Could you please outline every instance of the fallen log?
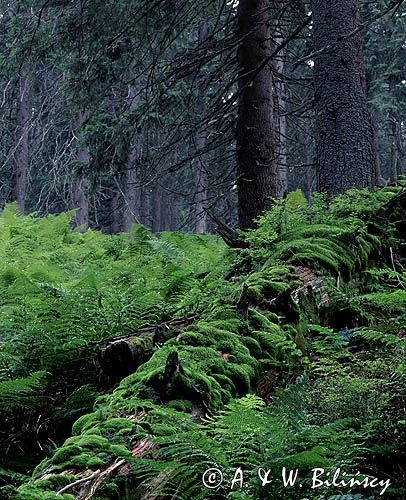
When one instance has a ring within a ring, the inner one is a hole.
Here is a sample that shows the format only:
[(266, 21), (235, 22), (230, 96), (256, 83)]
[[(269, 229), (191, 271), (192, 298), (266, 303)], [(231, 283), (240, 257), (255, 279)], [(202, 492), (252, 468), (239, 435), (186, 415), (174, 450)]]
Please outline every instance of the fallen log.
[(169, 339), (175, 336), (179, 333), (181, 327), (189, 324), (195, 320), (198, 316), (194, 315), (175, 319), (159, 325), (154, 325), (146, 326), (134, 332), (114, 338), (109, 340), (106, 346), (101, 349), (98, 354), (98, 360), (103, 373), (114, 379), (120, 379), (136, 371), (139, 366), (147, 361), (151, 356), (155, 348)]

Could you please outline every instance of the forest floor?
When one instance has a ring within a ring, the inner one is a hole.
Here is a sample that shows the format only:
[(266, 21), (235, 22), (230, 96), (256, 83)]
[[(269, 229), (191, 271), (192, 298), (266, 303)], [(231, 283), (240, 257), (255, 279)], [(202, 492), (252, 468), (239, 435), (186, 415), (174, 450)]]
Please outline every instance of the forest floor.
[[(405, 494), (403, 461), (406, 304), (405, 242), (405, 192), (403, 187), (387, 187), (373, 192), (351, 191), (334, 199), (328, 206), (324, 197), (316, 194), (309, 205), (299, 191), (292, 193), (261, 218), (257, 229), (239, 234), (247, 248), (231, 251), (216, 236), (164, 233), (155, 236), (142, 226), (134, 226), (131, 234), (106, 235), (90, 230), (83, 234), (70, 228), (71, 213), (42, 218), (18, 215), (13, 205), (6, 207), (0, 219), (0, 471), (0, 498), (21, 500), (80, 499), (116, 500), (142, 498), (215, 499), (344, 499), (401, 498)], [(290, 472), (299, 474), (295, 484), (285, 485), (282, 479)]]

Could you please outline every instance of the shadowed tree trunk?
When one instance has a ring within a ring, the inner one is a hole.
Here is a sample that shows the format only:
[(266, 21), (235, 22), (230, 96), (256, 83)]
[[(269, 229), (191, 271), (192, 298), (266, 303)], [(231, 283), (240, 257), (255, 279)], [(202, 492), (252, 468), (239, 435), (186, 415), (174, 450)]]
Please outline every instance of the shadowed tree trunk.
[(73, 195), (75, 208), (79, 208), (78, 209), (75, 215), (75, 226), (81, 226), (82, 230), (85, 231), (89, 228), (89, 196), (90, 182), (87, 176), (90, 159), (89, 147), (81, 143), (82, 137), (82, 128), (88, 117), (86, 112), (79, 112), (76, 118), (74, 126), (74, 136), (76, 140), (75, 157), (77, 164), (77, 175), (73, 187)]
[[(133, 134), (130, 141), (128, 153), (126, 169), (123, 178), (123, 189), (124, 201), (123, 216), (122, 231), (129, 232), (134, 223), (145, 223), (142, 219), (142, 193), (143, 189), (140, 185), (140, 175), (138, 165), (138, 161), (140, 153), (140, 146), (137, 140), (136, 134)], [(136, 95), (135, 88), (129, 84), (127, 99), (130, 102), (128, 107), (130, 111), (134, 110), (138, 102), (140, 97)], [(130, 64), (134, 66), (134, 61)]]
[(277, 197), (276, 155), (274, 141), (272, 81), (272, 62), (268, 59), (271, 53), (271, 31), (269, 25), (269, 2), (265, 0), (240, 0), (238, 8), (238, 27), (237, 31), (240, 42), (238, 53), (239, 83), (239, 102), (237, 128), (237, 161), (238, 207), (239, 227), (248, 229), (254, 225), (254, 219), (271, 207), (270, 196)]
[[(277, 80), (275, 83), (275, 88), (278, 107), (279, 137), (278, 143), (277, 160), (278, 192), (278, 197), (281, 198), (285, 197), (288, 191), (288, 169), (287, 146), (287, 118), (286, 113), (287, 109), (286, 102), (286, 85), (283, 79), (284, 67), (284, 61), (285, 49), (282, 49), (278, 55), (275, 64), (275, 69), (278, 73)], [(277, 31), (275, 41), (278, 46), (283, 42), (283, 39)]]
[[(208, 226), (207, 215), (204, 209), (207, 198), (207, 175), (205, 163), (205, 156), (203, 152), (206, 145), (206, 131), (204, 130), (197, 133), (195, 139), (195, 145), (197, 156), (195, 160), (195, 189), (194, 222), (194, 231), (198, 233), (206, 233), (208, 230)], [(199, 46), (203, 44), (207, 37), (207, 22), (206, 20), (200, 23), (198, 37), (198, 42)], [(205, 84), (200, 77), (199, 82), (199, 89), (198, 98), (201, 115), (203, 112), (205, 93)]]
[(313, 39), (315, 52), (324, 49), (338, 39), (345, 37), (332, 47), (316, 56), (314, 70), (316, 126), (318, 189), (332, 195), (343, 192), (350, 188), (372, 187), (375, 183), (376, 169), (376, 153), (374, 145), (371, 121), (367, 106), (364, 65), (362, 47), (362, 39), (360, 34), (347, 36), (360, 25), (359, 0), (312, 0), (313, 22)]
[(124, 204), (123, 215), (122, 230), (128, 232), (130, 231), (133, 224), (136, 223), (140, 223), (140, 203), (141, 205), (140, 188), (136, 186), (139, 184), (139, 177), (135, 163), (135, 150), (133, 147), (129, 154), (128, 163), (124, 178)]
[(18, 93), (16, 111), (16, 141), (14, 157), (12, 193), (12, 200), (18, 203), (21, 213), (24, 213), (26, 208), (26, 195), (27, 177), (29, 161), (29, 135), (30, 121), (29, 98), (29, 78), (25, 75), (20, 75), (18, 85)]
[(195, 197), (194, 231), (198, 233), (205, 233), (208, 231), (207, 216), (204, 210), (206, 199), (207, 201), (207, 178), (204, 160), (204, 155), (200, 152), (205, 148), (206, 142), (206, 132), (201, 132), (197, 135), (195, 143), (196, 149), (199, 155), (195, 161), (195, 188), (196, 192)]
[[(390, 178), (392, 182), (396, 182), (398, 178), (406, 173), (406, 165), (405, 148), (402, 130), (402, 121), (397, 106), (392, 106), (389, 112), (389, 116), (391, 131), (391, 165)], [(398, 80), (399, 76), (397, 75), (391, 75), (389, 78), (389, 87), (393, 94), (396, 95), (396, 85), (400, 83)]]

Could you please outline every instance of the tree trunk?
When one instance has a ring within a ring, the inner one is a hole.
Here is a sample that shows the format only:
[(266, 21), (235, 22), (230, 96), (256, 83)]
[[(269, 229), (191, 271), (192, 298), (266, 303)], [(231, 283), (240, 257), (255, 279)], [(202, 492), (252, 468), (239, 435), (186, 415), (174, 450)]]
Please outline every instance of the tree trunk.
[[(198, 233), (206, 233), (208, 230), (207, 214), (204, 210), (207, 197), (207, 177), (204, 154), (203, 151), (206, 145), (206, 131), (204, 130), (198, 132), (195, 138), (195, 145), (197, 156), (195, 160), (195, 193), (194, 216), (194, 231)], [(205, 84), (200, 77), (198, 82), (199, 86), (198, 98), (200, 110), (198, 109), (200, 115), (202, 115), (204, 110)], [(198, 42), (199, 46), (204, 43), (207, 37), (207, 22), (206, 20), (200, 23), (198, 37)]]
[[(123, 221), (122, 227), (123, 231), (129, 232), (134, 223), (142, 223), (141, 217), (142, 205), (142, 189), (140, 186), (140, 177), (138, 167), (138, 160), (140, 153), (140, 149), (139, 145), (134, 137), (131, 137), (129, 146), (127, 162), (125, 174), (123, 179), (124, 181), (123, 192), (124, 198)], [(139, 100), (139, 96), (137, 96), (133, 86), (129, 85), (127, 99), (129, 102), (128, 108), (131, 112), (135, 107)], [(133, 61), (132, 66), (135, 65)]]
[[(394, 108), (390, 109), (389, 116), (391, 131), (391, 169), (390, 176), (391, 182), (396, 182), (400, 175), (406, 174), (406, 166), (405, 149), (402, 131), (402, 121), (395, 106)], [(389, 78), (389, 82), (390, 88), (395, 96), (395, 90), (396, 82), (394, 78)]]
[(237, 163), (238, 207), (239, 227), (244, 228), (253, 227), (254, 221), (262, 212), (271, 208), (272, 203), (270, 197), (277, 197), (277, 183), (276, 160), (274, 140), (272, 81), (272, 63), (268, 59), (271, 53), (271, 31), (269, 25), (269, 2), (265, 0), (240, 0), (238, 8), (238, 35), (240, 42), (238, 53), (239, 85), (239, 102), (237, 128)]
[(77, 115), (74, 127), (74, 136), (76, 140), (75, 158), (77, 163), (78, 163), (77, 176), (73, 186), (73, 196), (75, 207), (78, 209), (75, 215), (75, 225), (76, 227), (80, 226), (83, 232), (89, 228), (89, 196), (90, 182), (87, 173), (90, 161), (90, 156), (89, 147), (81, 143), (81, 129), (88, 118), (87, 113), (81, 112)]
[(375, 184), (379, 186), (383, 184), (380, 159), (380, 153), (378, 133), (379, 128), (378, 127), (378, 122), (377, 111), (371, 111), (371, 122), (373, 137), (373, 145), (376, 155), (375, 165), (376, 171), (375, 177), (376, 181)]
[(24, 213), (26, 208), (26, 197), (27, 177), (29, 162), (29, 135), (30, 121), (29, 98), (29, 81), (27, 76), (21, 75), (19, 78), (19, 88), (17, 100), (16, 119), (16, 141), (14, 157), (12, 196), (12, 200), (17, 201), (21, 213)]
[(205, 148), (206, 142), (206, 132), (199, 132), (195, 140), (196, 151), (198, 152), (198, 156), (195, 161), (195, 199), (194, 222), (194, 231), (197, 233), (205, 233), (208, 231), (207, 216), (204, 210), (207, 197), (207, 177), (205, 168), (204, 155), (200, 152)]
[(139, 177), (135, 163), (135, 149), (131, 147), (128, 160), (127, 168), (124, 177), (124, 203), (122, 229), (126, 232), (129, 232), (134, 223), (140, 223), (140, 188), (136, 186), (139, 182)]
[(318, 189), (332, 195), (341, 193), (350, 188), (370, 188), (374, 185), (376, 154), (374, 150), (372, 127), (367, 105), (365, 82), (365, 74), (362, 47), (362, 39), (360, 34), (349, 36), (360, 24), (359, 0), (312, 0), (314, 51), (320, 51), (341, 37), (345, 37), (331, 48), (316, 56), (314, 70), (316, 127)]
[(113, 188), (113, 192), (110, 201), (110, 208), (111, 216), (110, 233), (115, 234), (121, 231), (121, 212), (120, 205), (121, 197), (118, 188)]
[[(286, 50), (282, 49), (279, 53), (275, 62), (275, 69), (278, 73), (275, 83), (275, 90), (278, 106), (278, 112), (279, 136), (277, 152), (277, 167), (278, 189), (278, 198), (284, 198), (288, 191), (288, 170), (287, 147), (287, 118), (286, 113), (287, 109), (286, 100), (286, 85), (283, 79), (284, 67), (284, 58)], [(280, 45), (283, 41), (278, 29), (275, 39), (276, 45)]]

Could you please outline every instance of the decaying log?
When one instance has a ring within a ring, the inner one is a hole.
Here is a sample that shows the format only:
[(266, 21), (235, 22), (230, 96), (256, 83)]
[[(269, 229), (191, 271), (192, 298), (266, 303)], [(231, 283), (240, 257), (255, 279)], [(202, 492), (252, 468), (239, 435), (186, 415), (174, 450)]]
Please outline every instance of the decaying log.
[(136, 371), (139, 366), (147, 361), (151, 356), (156, 346), (175, 336), (179, 333), (181, 327), (189, 324), (195, 320), (198, 316), (191, 316), (180, 318), (158, 325), (145, 326), (137, 331), (121, 336), (110, 339), (107, 345), (100, 350), (98, 356), (98, 361), (103, 372), (110, 377), (117, 379), (122, 378)]
[(116, 340), (111, 342), (99, 352), (99, 363), (104, 373), (113, 378), (122, 378), (132, 373), (151, 356), (154, 348), (154, 332), (145, 332), (136, 337), (125, 339)]

